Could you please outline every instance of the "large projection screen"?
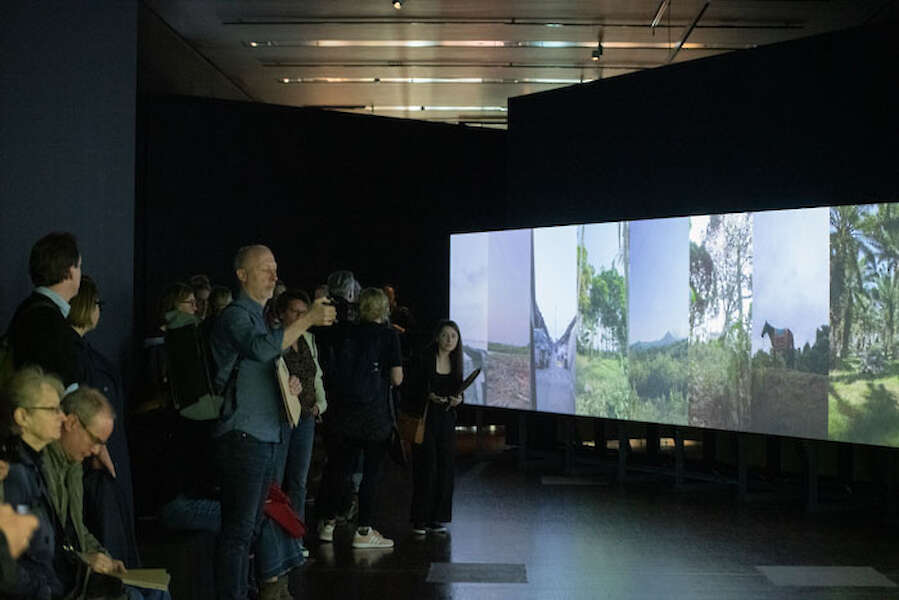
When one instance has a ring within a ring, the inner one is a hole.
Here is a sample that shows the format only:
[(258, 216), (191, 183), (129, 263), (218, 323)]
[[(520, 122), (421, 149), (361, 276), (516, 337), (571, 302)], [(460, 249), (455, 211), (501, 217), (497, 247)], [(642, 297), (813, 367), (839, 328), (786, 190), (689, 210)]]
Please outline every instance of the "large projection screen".
[(899, 203), (707, 215), (451, 235), (450, 314), (463, 331), (465, 372), (481, 367), (482, 373), (465, 396), (470, 404), (831, 440), (899, 447)]

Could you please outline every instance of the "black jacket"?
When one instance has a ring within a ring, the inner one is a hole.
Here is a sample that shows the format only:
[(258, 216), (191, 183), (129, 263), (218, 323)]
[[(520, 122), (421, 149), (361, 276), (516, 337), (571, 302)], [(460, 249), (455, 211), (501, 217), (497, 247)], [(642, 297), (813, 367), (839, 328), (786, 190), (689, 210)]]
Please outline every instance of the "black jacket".
[(83, 379), (79, 369), (75, 346), (79, 336), (67, 322), (58, 307), (44, 295), (34, 292), (19, 305), (10, 324), (8, 332), (13, 353), (14, 365), (17, 369), (29, 364), (38, 365), (48, 372), (58, 375), (66, 387)]

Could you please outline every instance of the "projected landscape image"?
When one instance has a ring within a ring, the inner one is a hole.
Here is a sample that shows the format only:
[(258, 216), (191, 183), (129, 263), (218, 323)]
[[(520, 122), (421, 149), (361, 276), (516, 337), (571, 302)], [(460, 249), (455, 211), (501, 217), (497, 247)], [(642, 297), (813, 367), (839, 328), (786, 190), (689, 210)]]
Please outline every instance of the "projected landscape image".
[(754, 254), (752, 328), (752, 402), (749, 430), (787, 435), (827, 438), (827, 384), (829, 335), (828, 312), (828, 209), (810, 209), (755, 213), (753, 217)]
[(829, 434), (832, 439), (899, 446), (899, 347), (895, 336), (899, 313), (899, 204), (831, 207), (830, 212), (830, 302), (831, 332), (830, 355), (832, 362), (829, 374)]
[(726, 429), (747, 429), (749, 424), (751, 382), (750, 363), (750, 317), (752, 308), (753, 266), (753, 243), (751, 214), (738, 214), (691, 217), (689, 238), (690, 286), (688, 368), (689, 392), (689, 423), (696, 426)]
[(537, 229), (533, 230), (534, 266), (534, 300), (532, 308), (533, 362), (536, 386), (535, 395), (537, 410), (568, 414), (575, 414), (574, 378), (578, 283), (577, 278), (577, 227), (570, 226)]
[(486, 403), (492, 406), (522, 409), (534, 409), (530, 385), (530, 351), (531, 275), (531, 230), (514, 230), (489, 233), (487, 268), (489, 281), (488, 286), (487, 362), (488, 372), (486, 379)]
[(481, 366), (482, 375), (465, 396), (468, 403), (548, 412), (895, 446), (899, 445), (899, 205), (892, 203), (655, 219), (454, 235), (451, 239), (451, 315), (462, 328), (466, 372)]
[(576, 340), (575, 381), (575, 414), (619, 418), (628, 418), (631, 413), (631, 389), (627, 373), (628, 312), (627, 277), (629, 233), (627, 223), (603, 223), (578, 227), (577, 268), (577, 302), (579, 323)]
[(628, 361), (628, 373), (632, 391), (628, 419), (677, 424), (687, 424), (687, 337), (689, 326), (689, 255), (687, 243), (689, 236), (689, 220), (684, 218), (630, 222), (630, 234)]

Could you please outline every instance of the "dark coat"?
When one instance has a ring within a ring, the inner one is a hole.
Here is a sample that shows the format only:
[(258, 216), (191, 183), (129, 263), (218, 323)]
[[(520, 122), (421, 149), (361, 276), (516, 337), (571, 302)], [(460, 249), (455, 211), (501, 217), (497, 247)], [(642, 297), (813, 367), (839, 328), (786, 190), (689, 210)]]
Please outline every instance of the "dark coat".
[(61, 596), (64, 592), (64, 586), (56, 572), (54, 561), (57, 537), (52, 505), (43, 476), (38, 454), (19, 441), (15, 450), (15, 460), (10, 466), (10, 471), (4, 483), (4, 497), (13, 507), (27, 510), (39, 518), (39, 527), (34, 533), (28, 549), (18, 559), (19, 567), (18, 580), (15, 585), (13, 597), (48, 600), (53, 596)]
[(17, 369), (28, 364), (38, 365), (48, 372), (57, 374), (66, 386), (81, 381), (83, 375), (79, 371), (75, 345), (79, 336), (66, 321), (58, 307), (44, 295), (35, 292), (18, 306), (9, 327), (9, 338), (13, 352), (14, 365)]
[(122, 560), (130, 569), (139, 566), (134, 527), (134, 512), (131, 465), (125, 423), (127, 415), (126, 398), (118, 371), (110, 361), (97, 351), (83, 338), (78, 336), (76, 346), (79, 369), (84, 375), (83, 383), (101, 391), (113, 407), (117, 415), (115, 427), (107, 443), (107, 448), (116, 470), (116, 479), (112, 478), (106, 471), (97, 472), (85, 467), (84, 503), (85, 511), (84, 517), (88, 527), (107, 548), (112, 556)]

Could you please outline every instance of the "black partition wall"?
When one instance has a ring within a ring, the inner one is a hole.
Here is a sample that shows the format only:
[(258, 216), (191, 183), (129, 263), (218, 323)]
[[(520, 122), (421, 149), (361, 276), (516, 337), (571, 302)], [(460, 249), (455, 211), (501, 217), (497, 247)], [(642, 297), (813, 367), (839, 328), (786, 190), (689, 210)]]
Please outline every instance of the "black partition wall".
[(895, 157), (899, 154), (899, 115), (894, 111), (899, 94), (899, 51), (888, 26), (876, 26), (834, 33), (640, 72), (597, 82), (510, 99), (509, 157), (510, 226), (530, 226), (852, 203), (897, 200)]
[(4, 330), (16, 306), (32, 289), (28, 274), (28, 255), (33, 242), (51, 231), (71, 231), (78, 237), (85, 273), (95, 277), (106, 305), (97, 331), (91, 334), (92, 344), (115, 363), (124, 364), (129, 353), (133, 308), (135, 85), (137, 74), (137, 3), (133, 1), (110, 3), (40, 3), (12, 0), (0, 3), (0, 267), (0, 326)]
[(218, 282), (234, 284), (230, 265), (235, 250), (242, 244), (261, 242), (271, 246), (279, 262), (279, 275), (290, 285), (313, 287), (335, 269), (352, 269), (363, 284), (379, 286), (387, 280), (399, 286), (402, 300), (413, 307), (423, 327), (447, 314), (448, 236), (451, 231), (502, 226), (505, 221), (505, 132), (385, 118), (257, 104), (181, 97), (142, 97), (139, 105), (138, 188), (138, 268), (146, 288), (138, 294), (148, 303), (143, 314), (150, 312), (152, 300), (166, 283), (202, 271)]

